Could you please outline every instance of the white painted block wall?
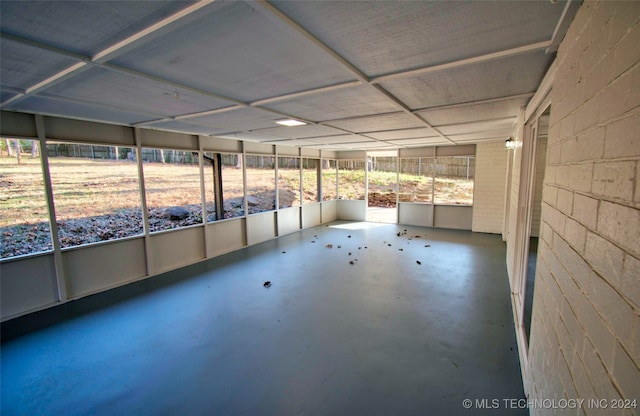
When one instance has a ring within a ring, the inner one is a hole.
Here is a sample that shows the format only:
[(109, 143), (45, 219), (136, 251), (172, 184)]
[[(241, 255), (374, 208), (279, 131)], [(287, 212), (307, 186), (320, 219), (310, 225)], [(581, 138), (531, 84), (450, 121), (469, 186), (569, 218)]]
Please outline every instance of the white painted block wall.
[(505, 195), (508, 151), (503, 140), (498, 142), (482, 143), (476, 145), (476, 165), (474, 190), (473, 213), (472, 231), (501, 234), (503, 230)]
[[(549, 141), (542, 213), (542, 229), (533, 308), (533, 320), (526, 381), (530, 398), (567, 398), (640, 399), (640, 22), (640, 2), (589, 1), (582, 4), (557, 54), (558, 68), (553, 85)], [(624, 410), (583, 408), (579, 413), (532, 409), (531, 414), (640, 415), (640, 409)]]

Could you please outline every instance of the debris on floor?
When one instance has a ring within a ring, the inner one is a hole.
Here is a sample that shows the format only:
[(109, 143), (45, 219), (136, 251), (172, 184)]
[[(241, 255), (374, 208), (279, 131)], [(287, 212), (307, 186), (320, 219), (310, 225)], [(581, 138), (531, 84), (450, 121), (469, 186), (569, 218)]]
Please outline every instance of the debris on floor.
[(348, 235), (348, 238), (351, 238), (351, 235)]
[(399, 251), (403, 251), (403, 248), (399, 248)]
[(267, 282), (264, 282), (263, 286), (266, 288), (269, 288), (270, 287), (272, 283), (269, 281), (265, 281)]
[(417, 260), (416, 263), (419, 265), (423, 264), (420, 262), (422, 261)]
[(352, 260), (348, 262), (350, 263), (349, 264), (353, 265), (356, 263)]
[(287, 251), (282, 251), (282, 254), (285, 254), (286, 252)]
[(430, 245), (428, 244), (426, 245), (424, 246), (426, 247), (430, 247)]
[(333, 245), (331, 244), (326, 244), (326, 246), (324, 247), (329, 248), (333, 248)]

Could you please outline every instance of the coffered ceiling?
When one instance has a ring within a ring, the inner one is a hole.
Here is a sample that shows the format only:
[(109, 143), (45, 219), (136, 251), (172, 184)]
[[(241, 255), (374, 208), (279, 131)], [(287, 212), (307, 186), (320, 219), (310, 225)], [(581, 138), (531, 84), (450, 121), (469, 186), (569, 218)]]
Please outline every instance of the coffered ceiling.
[[(239, 1), (0, 1), (0, 109), (284, 145), (337, 150), (355, 149), (380, 150), (432, 145), (463, 144), (504, 139), (510, 135), (519, 110), (529, 102), (554, 58), (556, 48), (580, 3), (564, 1)], [(275, 121), (292, 118), (308, 124), (295, 127), (281, 127)]]

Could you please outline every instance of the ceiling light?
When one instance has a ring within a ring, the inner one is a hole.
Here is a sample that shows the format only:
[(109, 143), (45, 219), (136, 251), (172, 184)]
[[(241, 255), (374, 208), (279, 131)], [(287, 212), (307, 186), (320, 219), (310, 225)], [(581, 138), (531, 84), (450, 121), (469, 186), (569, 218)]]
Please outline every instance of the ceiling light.
[(308, 123), (293, 119), (283, 119), (281, 120), (276, 120), (276, 123), (282, 125), (291, 127), (294, 126), (306, 125)]

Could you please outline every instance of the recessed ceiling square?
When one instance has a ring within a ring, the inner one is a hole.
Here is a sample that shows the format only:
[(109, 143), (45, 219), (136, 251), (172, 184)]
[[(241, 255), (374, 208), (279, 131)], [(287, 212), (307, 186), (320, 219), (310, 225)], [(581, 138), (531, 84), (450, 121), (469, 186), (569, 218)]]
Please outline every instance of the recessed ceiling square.
[(321, 121), (397, 111), (398, 107), (376, 90), (368, 86), (356, 86), (292, 99), (265, 105), (267, 107), (293, 116), (315, 121)]

